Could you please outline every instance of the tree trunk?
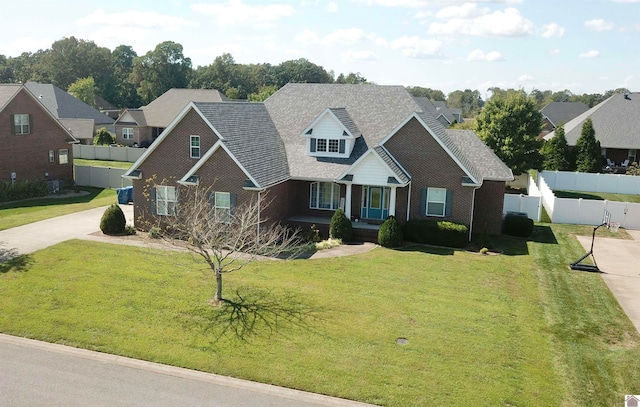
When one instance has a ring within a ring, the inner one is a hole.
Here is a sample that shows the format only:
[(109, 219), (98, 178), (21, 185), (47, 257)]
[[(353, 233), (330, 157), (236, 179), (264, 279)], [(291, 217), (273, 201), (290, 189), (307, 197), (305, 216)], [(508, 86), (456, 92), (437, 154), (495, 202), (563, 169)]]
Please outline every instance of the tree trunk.
[(218, 272), (217, 274), (216, 272), (216, 293), (214, 299), (217, 302), (222, 301), (222, 274)]

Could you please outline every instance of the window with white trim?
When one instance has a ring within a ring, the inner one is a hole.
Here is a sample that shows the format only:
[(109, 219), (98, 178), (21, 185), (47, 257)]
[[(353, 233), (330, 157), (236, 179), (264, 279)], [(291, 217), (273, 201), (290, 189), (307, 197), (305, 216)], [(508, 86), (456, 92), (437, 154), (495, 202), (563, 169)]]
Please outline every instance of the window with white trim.
[(176, 188), (173, 186), (169, 186), (158, 185), (156, 188), (156, 214), (166, 216), (175, 214), (176, 198)]
[(58, 153), (58, 158), (59, 164), (68, 164), (69, 160), (68, 159), (68, 149), (60, 149)]
[(338, 184), (326, 182), (315, 182), (311, 184), (310, 195), (310, 208), (315, 209), (320, 209), (335, 210), (339, 208), (340, 192), (340, 187)]
[(636, 149), (629, 149), (628, 152), (628, 156), (629, 164), (636, 162)]
[(200, 158), (200, 136), (199, 136), (194, 135), (190, 136), (190, 157), (193, 158)]
[(134, 129), (132, 128), (123, 128), (122, 131), (122, 136), (124, 140), (133, 140), (134, 133)]
[(29, 114), (14, 114), (13, 117), (14, 133), (17, 135), (30, 134), (30, 127)]
[(215, 196), (214, 209), (216, 218), (224, 220), (230, 220), (231, 216), (231, 194), (227, 192), (215, 192)]
[(447, 190), (443, 188), (428, 188), (427, 192), (426, 213), (429, 216), (435, 216), (444, 217), (445, 215), (446, 202)]

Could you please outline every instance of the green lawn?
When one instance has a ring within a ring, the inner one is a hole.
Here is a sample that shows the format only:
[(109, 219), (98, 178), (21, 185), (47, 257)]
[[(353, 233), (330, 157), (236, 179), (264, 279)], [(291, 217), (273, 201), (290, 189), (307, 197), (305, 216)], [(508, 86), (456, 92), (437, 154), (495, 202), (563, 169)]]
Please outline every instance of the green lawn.
[(133, 163), (129, 162), (114, 161), (94, 160), (74, 158), (74, 165), (79, 166), (107, 167), (112, 168), (125, 169), (129, 169)]
[(553, 190), (555, 196), (559, 198), (585, 199), (596, 200), (603, 200), (623, 202), (640, 203), (640, 195), (626, 194), (617, 194), (598, 192), (565, 191), (563, 190)]
[[(505, 250), (505, 255), (487, 255), (417, 246), (399, 250), (378, 249), (362, 255), (330, 259), (258, 262), (225, 277), (224, 292), (231, 303), (216, 307), (206, 303), (214, 294), (214, 281), (187, 255), (73, 240), (34, 254), (11, 270), (0, 268), (0, 332), (65, 344), (389, 406), (458, 405), (461, 400), (473, 400), (474, 405), (536, 406), (620, 404), (625, 394), (638, 394), (640, 379), (634, 362), (640, 359), (639, 336), (597, 274), (572, 272), (566, 265), (584, 252), (576, 240), (561, 226), (538, 226), (534, 241), (496, 237), (494, 243)], [(398, 338), (407, 338), (407, 345), (397, 345)]]
[(115, 190), (87, 187), (82, 187), (78, 189), (89, 193), (87, 194), (72, 194), (68, 197), (64, 198), (50, 198), (52, 197), (39, 198), (4, 204), (0, 204), (0, 230), (4, 230), (10, 228), (42, 220), (111, 204), (116, 202), (116, 194)]

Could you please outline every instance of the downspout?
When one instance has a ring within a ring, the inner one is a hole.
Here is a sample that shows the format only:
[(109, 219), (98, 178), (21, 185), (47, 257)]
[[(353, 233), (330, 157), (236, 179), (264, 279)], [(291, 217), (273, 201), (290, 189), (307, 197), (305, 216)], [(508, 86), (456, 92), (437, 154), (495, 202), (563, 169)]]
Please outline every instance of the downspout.
[(468, 241), (471, 242), (472, 238), (473, 225), (474, 217), (475, 199), (476, 191), (483, 185), (479, 185), (481, 186), (474, 187), (472, 195), (472, 202), (470, 222), (469, 230)]
[(410, 219), (411, 201), (411, 193), (412, 187), (411, 189), (412, 183), (411, 179), (409, 182), (408, 197), (407, 208), (406, 221), (409, 221)]
[(257, 239), (259, 243), (260, 238), (260, 234), (261, 214), (261, 192), (263, 191), (258, 191), (257, 203), (258, 205), (258, 214), (257, 233)]

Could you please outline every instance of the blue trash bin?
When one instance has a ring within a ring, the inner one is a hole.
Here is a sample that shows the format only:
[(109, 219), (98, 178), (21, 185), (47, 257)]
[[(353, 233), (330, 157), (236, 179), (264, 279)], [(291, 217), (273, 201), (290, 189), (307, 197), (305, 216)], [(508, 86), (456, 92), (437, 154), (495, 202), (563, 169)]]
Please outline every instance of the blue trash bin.
[(126, 192), (125, 188), (118, 188), (116, 189), (117, 195), (118, 204), (126, 204), (128, 203), (127, 198), (128, 200), (127, 194), (127, 190)]

